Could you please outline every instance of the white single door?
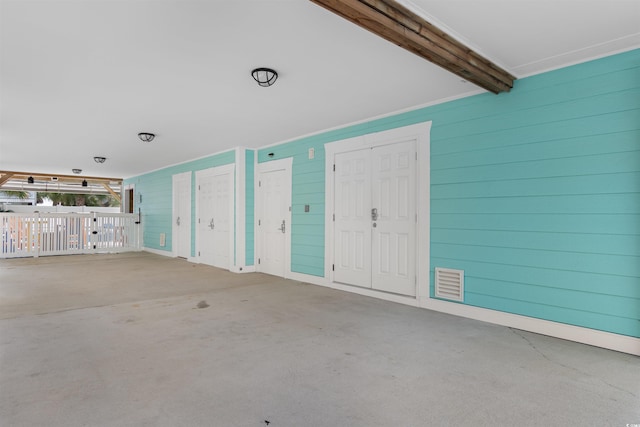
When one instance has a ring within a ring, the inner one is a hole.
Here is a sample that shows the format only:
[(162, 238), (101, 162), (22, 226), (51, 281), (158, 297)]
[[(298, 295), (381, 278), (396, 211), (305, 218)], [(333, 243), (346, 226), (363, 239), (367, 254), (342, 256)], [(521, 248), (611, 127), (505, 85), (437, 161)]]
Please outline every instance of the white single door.
[(414, 140), (335, 154), (334, 191), (335, 222), (334, 227), (334, 281), (364, 287), (405, 295), (416, 296), (415, 274), (416, 190), (415, 184), (416, 168), (416, 147)]
[(223, 166), (196, 172), (197, 184), (197, 207), (198, 211), (197, 230), (198, 256), (201, 263), (225, 269), (230, 269), (231, 261), (233, 229), (233, 206), (232, 202), (233, 196), (233, 166)]
[(179, 174), (173, 176), (173, 225), (172, 242), (174, 255), (183, 258), (189, 258), (191, 255), (191, 172)]
[(287, 270), (290, 225), (291, 175), (290, 169), (281, 169), (259, 171), (258, 188), (259, 215), (258, 222), (258, 239), (259, 249), (257, 270), (269, 274), (284, 277)]

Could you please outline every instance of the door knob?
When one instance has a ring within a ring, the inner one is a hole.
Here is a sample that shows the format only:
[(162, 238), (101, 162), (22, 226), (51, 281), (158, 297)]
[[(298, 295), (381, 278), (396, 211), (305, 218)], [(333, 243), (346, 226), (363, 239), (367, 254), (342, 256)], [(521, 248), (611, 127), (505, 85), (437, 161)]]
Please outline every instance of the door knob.
[(179, 226), (180, 226), (180, 217), (177, 217), (176, 221), (176, 225)]
[(212, 218), (209, 224), (209, 227), (213, 230), (215, 226), (214, 225), (214, 219)]
[(281, 227), (280, 225), (279, 230), (283, 233), (285, 233), (286, 229), (285, 222), (285, 220), (282, 220)]
[(378, 209), (376, 208), (372, 208), (371, 211), (371, 217), (372, 221), (376, 221), (378, 218)]

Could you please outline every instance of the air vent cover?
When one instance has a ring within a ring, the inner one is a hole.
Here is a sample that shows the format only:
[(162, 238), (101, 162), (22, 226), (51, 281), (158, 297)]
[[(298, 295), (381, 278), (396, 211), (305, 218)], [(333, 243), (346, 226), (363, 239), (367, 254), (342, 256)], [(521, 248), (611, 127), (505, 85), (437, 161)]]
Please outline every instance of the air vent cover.
[(435, 268), (435, 293), (436, 297), (446, 299), (457, 301), (464, 301), (464, 270), (459, 270), (440, 268)]

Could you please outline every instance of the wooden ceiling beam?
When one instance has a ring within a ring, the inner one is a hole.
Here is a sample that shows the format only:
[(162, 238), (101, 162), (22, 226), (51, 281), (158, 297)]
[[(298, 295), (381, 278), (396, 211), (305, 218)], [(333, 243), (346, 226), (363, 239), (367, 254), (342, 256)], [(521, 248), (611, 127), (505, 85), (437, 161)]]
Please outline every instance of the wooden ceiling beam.
[(0, 174), (0, 187), (12, 178), (14, 175), (13, 173), (7, 172), (8, 173), (4, 173)]
[(121, 196), (114, 191), (108, 184), (103, 182), (102, 184), (105, 189), (111, 194), (111, 196), (119, 202), (121, 202)]
[(392, 0), (310, 0), (317, 4), (393, 43), (493, 93), (509, 92), (516, 78), (500, 67), (475, 52), (403, 6)]
[(7, 182), (3, 180), (7, 176), (11, 176), (6, 180), (13, 179), (27, 179), (32, 176), (35, 179), (40, 179), (51, 180), (51, 178), (56, 178), (61, 182), (81, 182), (84, 180), (89, 180), (100, 183), (105, 182), (123, 183), (121, 178), (97, 177), (92, 176), (70, 175), (51, 174), (8, 171), (0, 171), (0, 182)]

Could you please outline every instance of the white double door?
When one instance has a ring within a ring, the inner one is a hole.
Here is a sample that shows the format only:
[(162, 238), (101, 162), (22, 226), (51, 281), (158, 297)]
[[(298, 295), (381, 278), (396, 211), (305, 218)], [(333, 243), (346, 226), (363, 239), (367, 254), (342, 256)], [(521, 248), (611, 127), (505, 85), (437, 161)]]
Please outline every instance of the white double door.
[(234, 165), (227, 165), (196, 172), (197, 204), (197, 249), (199, 262), (221, 268), (230, 269), (233, 251), (234, 219), (233, 203), (234, 199)]
[(334, 281), (398, 294), (416, 296), (416, 145), (415, 140), (402, 142), (335, 154), (334, 191)]

